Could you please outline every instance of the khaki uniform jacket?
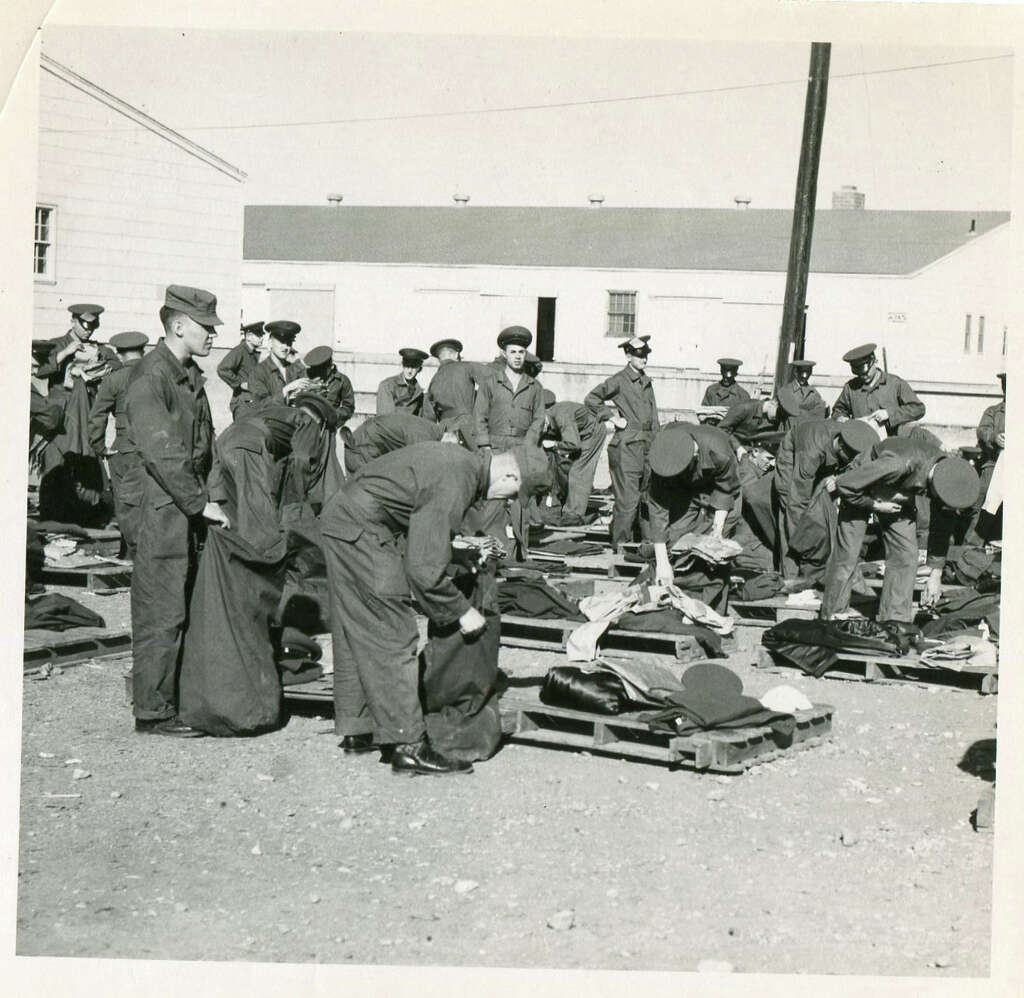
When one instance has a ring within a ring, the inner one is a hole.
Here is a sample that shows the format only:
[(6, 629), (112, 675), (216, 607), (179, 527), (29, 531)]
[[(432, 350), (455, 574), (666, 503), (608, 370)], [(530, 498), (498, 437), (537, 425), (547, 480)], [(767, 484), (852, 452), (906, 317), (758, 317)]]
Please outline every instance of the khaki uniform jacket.
[(859, 378), (852, 379), (846, 383), (833, 407), (833, 418), (842, 416), (851, 419), (864, 417), (879, 409), (885, 409), (889, 416), (886, 425), (890, 433), (895, 433), (900, 426), (923, 418), (926, 410), (909, 384), (895, 375), (883, 373), (878, 383), (869, 390), (862, 386)]
[(650, 441), (659, 427), (659, 418), (652, 381), (645, 373), (636, 370), (627, 364), (625, 368), (610, 377), (590, 391), (585, 398), (584, 404), (602, 422), (609, 420), (616, 414), (615, 410), (604, 404), (607, 400), (613, 402), (621, 416), (627, 420), (627, 427), (616, 430), (609, 446), (639, 440)]
[(541, 384), (525, 373), (521, 374), (518, 386), (514, 390), (504, 370), (480, 381), (474, 406), (474, 423), (476, 446), (481, 447), (511, 447), (523, 442), (533, 422), (544, 414), (543, 391)]
[(255, 366), (249, 377), (249, 390), (257, 402), (266, 399), (285, 405), (283, 390), (285, 384), (306, 375), (306, 370), (301, 361), (296, 361), (286, 366), (284, 376), (272, 355), (266, 357)]
[(427, 404), (426, 394), (416, 378), (410, 382), (405, 379), (403, 374), (399, 373), (380, 382), (377, 392), (376, 407), (376, 414), (381, 415), (399, 410), (407, 411), (413, 415), (431, 420), (435, 419), (432, 407)]

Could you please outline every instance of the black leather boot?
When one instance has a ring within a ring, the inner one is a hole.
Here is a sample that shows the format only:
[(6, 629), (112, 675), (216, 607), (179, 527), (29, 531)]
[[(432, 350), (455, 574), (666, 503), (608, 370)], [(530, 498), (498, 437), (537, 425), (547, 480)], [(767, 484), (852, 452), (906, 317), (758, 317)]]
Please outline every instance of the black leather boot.
[(395, 745), (391, 758), (392, 772), (405, 775), (448, 775), (473, 772), (473, 764), (448, 758), (433, 750), (425, 736), (417, 743)]
[(343, 750), (344, 754), (364, 754), (374, 750), (378, 747), (373, 741), (373, 735), (370, 733), (343, 736), (339, 743), (339, 747)]

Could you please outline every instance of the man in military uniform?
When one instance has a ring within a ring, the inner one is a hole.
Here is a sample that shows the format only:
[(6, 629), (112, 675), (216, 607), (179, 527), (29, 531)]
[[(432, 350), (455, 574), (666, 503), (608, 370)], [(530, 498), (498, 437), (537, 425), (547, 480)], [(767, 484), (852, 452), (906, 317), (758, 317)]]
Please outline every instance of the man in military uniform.
[(778, 401), (772, 398), (763, 398), (755, 400), (750, 399), (732, 404), (725, 416), (717, 425), (718, 429), (726, 433), (740, 458), (745, 451), (745, 446), (755, 442), (764, 435), (778, 430), (781, 411)]
[[(504, 368), (479, 381), (474, 407), (474, 442), (477, 447), (486, 450), (505, 450), (522, 444), (530, 427), (544, 412), (542, 385), (524, 372), (526, 349), (532, 340), (532, 334), (521, 325), (503, 329), (496, 340), (505, 358)], [(498, 539), (511, 549), (506, 529), (508, 522), (507, 504), (500, 499), (483, 503), (479, 526), (483, 532)], [(525, 527), (522, 521), (524, 510), (517, 507), (511, 511), (513, 528), (521, 543), (526, 544)]]
[(126, 442), (145, 467), (131, 590), (134, 713), (137, 732), (191, 738), (200, 734), (177, 718), (177, 677), (191, 588), (206, 520), (229, 527), (228, 518), (215, 503), (210, 502), (205, 483), (211, 465), (213, 428), (203, 377), (193, 358), (208, 356), (221, 319), (216, 314), (216, 296), (202, 289), (174, 285), (167, 287), (160, 317), (165, 336), (154, 349), (135, 364), (128, 384)]
[(425, 394), (417, 379), (424, 362), (429, 355), (422, 350), (407, 347), (399, 350), (402, 368), (401, 372), (380, 382), (377, 392), (376, 414), (381, 415), (398, 410), (404, 410), (415, 416), (431, 419), (435, 418), (433, 410), (427, 403)]
[[(652, 381), (645, 373), (650, 352), (649, 337), (645, 335), (620, 343), (619, 347), (624, 350), (627, 362), (624, 368), (590, 391), (583, 402), (602, 422), (610, 421), (616, 429), (608, 446), (608, 459), (614, 497), (614, 507), (611, 528), (611, 545), (617, 550), (620, 544), (632, 541), (635, 521), (647, 489), (649, 476), (648, 453), (659, 424), (657, 407)], [(641, 533), (646, 536), (647, 528), (646, 517), (641, 513)]]
[(398, 410), (365, 419), (354, 432), (345, 431), (347, 435), (344, 458), (346, 473), (353, 474), (370, 461), (385, 454), (416, 443), (441, 441), (446, 435), (449, 442), (458, 442), (456, 434), (447, 434), (440, 425), (402, 410)]
[(229, 408), (233, 418), (237, 418), (239, 407), (252, 403), (253, 397), (249, 389), (249, 380), (254, 370), (259, 363), (259, 350), (264, 334), (264, 322), (255, 322), (240, 326), (242, 340), (224, 356), (217, 367), (218, 376), (233, 390)]
[(777, 398), (780, 410), (780, 429), (789, 430), (800, 421), (810, 419), (825, 419), (828, 415), (828, 407), (816, 389), (809, 385), (809, 377), (816, 362), (800, 358), (790, 363), (791, 379), (777, 391)]
[[(393, 747), (389, 757), (395, 773), (434, 775), (471, 771), (472, 763), (445, 756), (431, 744), (418, 692), (418, 627), (408, 597), (411, 592), (434, 633), (447, 633), (457, 628), (466, 644), (472, 644), (488, 625), (484, 616), (446, 573), (453, 556), (451, 541), (471, 506), (482, 501), (503, 501), (518, 494), (523, 500), (549, 486), (547, 458), (536, 448), (520, 447), (504, 453), (470, 452), (450, 444), (428, 442), (402, 448), (366, 464), (326, 505), (320, 516), (330, 586), (334, 665), (335, 726), (346, 752), (366, 751), (376, 744)], [(435, 699), (435, 691), (457, 681), (459, 677), (443, 675), (436, 662), (424, 675), (424, 697), (429, 705)], [(479, 689), (457, 706), (468, 715), (483, 710), (494, 695), (492, 689)], [(491, 750), (500, 735), (500, 723), (494, 715)], [(457, 705), (433, 702), (436, 711)], [(491, 672), (496, 675), (496, 642)], [(431, 661), (430, 642), (423, 656)]]
[[(127, 386), (135, 365), (143, 356), (149, 338), (141, 331), (127, 331), (111, 337), (109, 343), (118, 353), (122, 366), (108, 374), (101, 383), (89, 414), (88, 424), (90, 445), (99, 458), (106, 457), (109, 470), (117, 520), (122, 536), (122, 556), (134, 558), (137, 541), (137, 529), (144, 483), (144, 472), (137, 455), (130, 449), (127, 439)], [(115, 437), (110, 449), (106, 449), (106, 432), (108, 417), (114, 415)]]
[(849, 364), (854, 377), (845, 384), (833, 408), (832, 417), (838, 420), (868, 418), (888, 436), (905, 435), (911, 422), (922, 419), (926, 410), (909, 384), (891, 373), (886, 373), (877, 365), (875, 343), (868, 343), (853, 349), (843, 355), (843, 360)]
[(1005, 448), (1005, 419), (1006, 371), (998, 373), (1004, 398), (998, 403), (985, 409), (977, 428), (976, 434), (980, 453), (979, 461), (981, 486), (979, 497), (974, 507), (968, 537), (969, 542), (978, 544), (1001, 537), (1001, 514), (983, 514), (982, 507), (988, 494), (996, 463)]
[(919, 436), (882, 440), (862, 454), (836, 480), (837, 492), (841, 500), (836, 543), (827, 566), (820, 617), (827, 620), (848, 610), (852, 582), (858, 565), (869, 516), (875, 514), (885, 547), (885, 572), (877, 620), (913, 622), (913, 591), (918, 565), (917, 521), (917, 496), (927, 496), (931, 503), (926, 564), (932, 569), (921, 603), (933, 603), (941, 595), (941, 574), (956, 525), (956, 514), (973, 506), (980, 488), (978, 476), (965, 459), (948, 455)]
[(281, 320), (266, 323), (264, 328), (267, 335), (268, 356), (258, 363), (249, 376), (249, 389), (256, 403), (266, 399), (286, 405), (297, 392), (311, 390), (312, 383), (303, 364), (294, 356), (293, 343), (302, 328), (299, 324), (291, 321)]
[(338, 419), (338, 425), (344, 425), (355, 411), (355, 397), (353, 387), (349, 378), (337, 370), (333, 360), (333, 354), (330, 347), (323, 345), (314, 348), (307, 353), (304, 360), (309, 385), (305, 390), (319, 394), (336, 408)]
[(473, 437), (473, 414), (477, 383), (488, 374), (483, 370), (487, 365), (464, 361), (460, 358), (463, 346), (459, 339), (447, 338), (435, 342), (430, 348), (430, 354), (439, 360), (439, 367), (427, 389), (427, 407), (433, 411), (434, 418), (447, 429), (457, 429), (468, 439)]
[(71, 379), (74, 374), (80, 374), (87, 385), (91, 403), (99, 382), (110, 371), (121, 365), (114, 350), (109, 345), (92, 343), (92, 338), (100, 324), (100, 316), (104, 311), (104, 306), (93, 304), (76, 304), (68, 307), (73, 322), (67, 333), (52, 342), (48, 356), (40, 364), (35, 376), (48, 382), (50, 396), (55, 402), (72, 388)]
[(595, 414), (584, 405), (570, 401), (558, 402), (554, 393), (545, 390), (543, 394), (546, 412), (528, 431), (526, 440), (529, 445), (547, 446), (549, 442), (563, 453), (565, 468), (560, 462), (556, 463), (559, 478), (564, 478), (564, 498), (560, 525), (581, 525), (586, 514), (598, 462), (607, 437), (604, 427)]
[(800, 570), (789, 549), (790, 539), (805, 515), (819, 489), (823, 487), (831, 497), (836, 492), (835, 477), (860, 453), (868, 450), (878, 442), (878, 435), (865, 421), (851, 420), (841, 423), (831, 420), (806, 419), (797, 423), (784, 437), (777, 453), (773, 485), (776, 520), (777, 553), (780, 570), (786, 578), (796, 578)]
[(735, 531), (740, 515), (740, 484), (736, 457), (727, 435), (716, 427), (674, 422), (659, 429), (650, 448), (651, 479), (649, 488), (650, 536), (654, 548), (656, 581), (663, 585), (672, 584), (674, 575), (667, 547), (686, 533), (708, 534), (721, 539)]
[(736, 381), (737, 372), (742, 363), (739, 359), (725, 357), (718, 360), (721, 377), (719, 382), (709, 385), (704, 394), (701, 406), (707, 407), (716, 406), (724, 406), (728, 407), (742, 401), (749, 401), (750, 396)]

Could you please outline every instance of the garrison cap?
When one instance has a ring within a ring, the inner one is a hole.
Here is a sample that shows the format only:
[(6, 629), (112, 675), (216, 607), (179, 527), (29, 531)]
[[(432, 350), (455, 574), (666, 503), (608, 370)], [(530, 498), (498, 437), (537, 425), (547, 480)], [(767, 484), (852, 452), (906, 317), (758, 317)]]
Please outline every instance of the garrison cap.
[(543, 392), (543, 402), (546, 409), (556, 404), (557, 400), (555, 393), (546, 389)]
[(261, 321), (240, 325), (240, 331), (244, 334), (248, 334), (250, 333), (262, 336), (264, 332), (264, 323)]
[(436, 358), (438, 357), (441, 350), (447, 348), (455, 351), (461, 354), (464, 345), (458, 340), (453, 338), (447, 338), (435, 342), (429, 349), (430, 354)]
[(320, 345), (310, 350), (302, 360), (307, 368), (317, 368), (330, 362), (333, 356), (331, 348), (325, 345)]
[(737, 369), (742, 365), (742, 361), (735, 358), (724, 357), (718, 359), (716, 362), (720, 368), (733, 368)]
[(960, 457), (948, 456), (941, 458), (936, 464), (931, 477), (931, 485), (935, 496), (946, 506), (952, 509), (961, 510), (971, 507), (978, 498), (981, 486), (979, 477), (968, 461)]
[(510, 345), (519, 345), (527, 348), (532, 342), (533, 337), (529, 330), (522, 326), (516, 326), (507, 327), (500, 332), (497, 338), (497, 343), (500, 349), (504, 349)]
[(549, 460), (544, 450), (537, 446), (522, 445), (510, 449), (509, 453), (514, 456), (519, 469), (521, 482), (519, 493), (519, 500), (525, 504), (531, 496), (542, 494), (552, 487), (552, 477)]
[(417, 348), (402, 348), (398, 351), (404, 366), (415, 367), (421, 367), (423, 363), (428, 357), (427, 353)]
[(642, 335), (644, 336), (634, 337), (627, 341), (620, 343), (618, 346), (628, 354), (632, 354), (644, 356), (650, 353), (652, 349), (649, 345), (650, 335)]
[(300, 392), (293, 397), (292, 403), (295, 407), (311, 409), (333, 432), (337, 427), (339, 418), (337, 410), (320, 394), (313, 392)]
[(109, 341), (109, 345), (118, 351), (126, 350), (139, 349), (145, 347), (149, 341), (147, 336), (143, 332), (134, 330), (122, 332), (110, 337)]
[(164, 306), (186, 315), (201, 325), (208, 326), (219, 325), (223, 322), (216, 313), (217, 299), (211, 292), (201, 289), (185, 286), (171, 285), (166, 288)]
[(105, 311), (103, 306), (96, 304), (84, 303), (86, 304), (75, 304), (68, 306), (68, 311), (74, 316), (79, 317), (89, 315), (94, 316), (98, 316)]
[(272, 337), (282, 342), (291, 343), (301, 330), (300, 324), (287, 320), (276, 320), (265, 324), (265, 330)]
[(868, 450), (880, 441), (877, 433), (865, 420), (853, 419), (840, 423), (839, 436), (844, 445), (850, 450), (858, 454)]
[(843, 361), (850, 364), (856, 363), (865, 360), (876, 352), (877, 344), (873, 343), (867, 343), (847, 351), (842, 357)]
[(662, 477), (671, 477), (679, 474), (686, 469), (693, 460), (696, 452), (695, 440), (687, 430), (686, 424), (679, 422), (664, 426), (656, 433), (649, 452), (649, 463), (652, 472)]
[(801, 359), (790, 361), (791, 368), (796, 369), (805, 369), (809, 370), (815, 366), (816, 362), (811, 360)]

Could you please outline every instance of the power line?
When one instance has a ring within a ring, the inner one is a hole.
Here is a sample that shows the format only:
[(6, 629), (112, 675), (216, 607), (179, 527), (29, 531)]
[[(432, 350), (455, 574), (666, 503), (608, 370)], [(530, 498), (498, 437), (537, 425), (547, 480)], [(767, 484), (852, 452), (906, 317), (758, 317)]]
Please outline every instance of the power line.
[[(302, 121), (247, 124), (189, 126), (187, 132), (212, 131), (232, 131), (277, 128), (318, 127), (322, 126), (390, 122), (447, 118), (476, 115), (511, 113), (603, 105), (745, 91), (806, 83), (806, 77), (717, 87), (558, 102), (457, 110)], [(1000, 55), (831, 75), (831, 80), (865, 77), (980, 63), (1013, 58), (1011, 53)], [(131, 131), (135, 129), (67, 129), (41, 128), (42, 133), (70, 133)]]

